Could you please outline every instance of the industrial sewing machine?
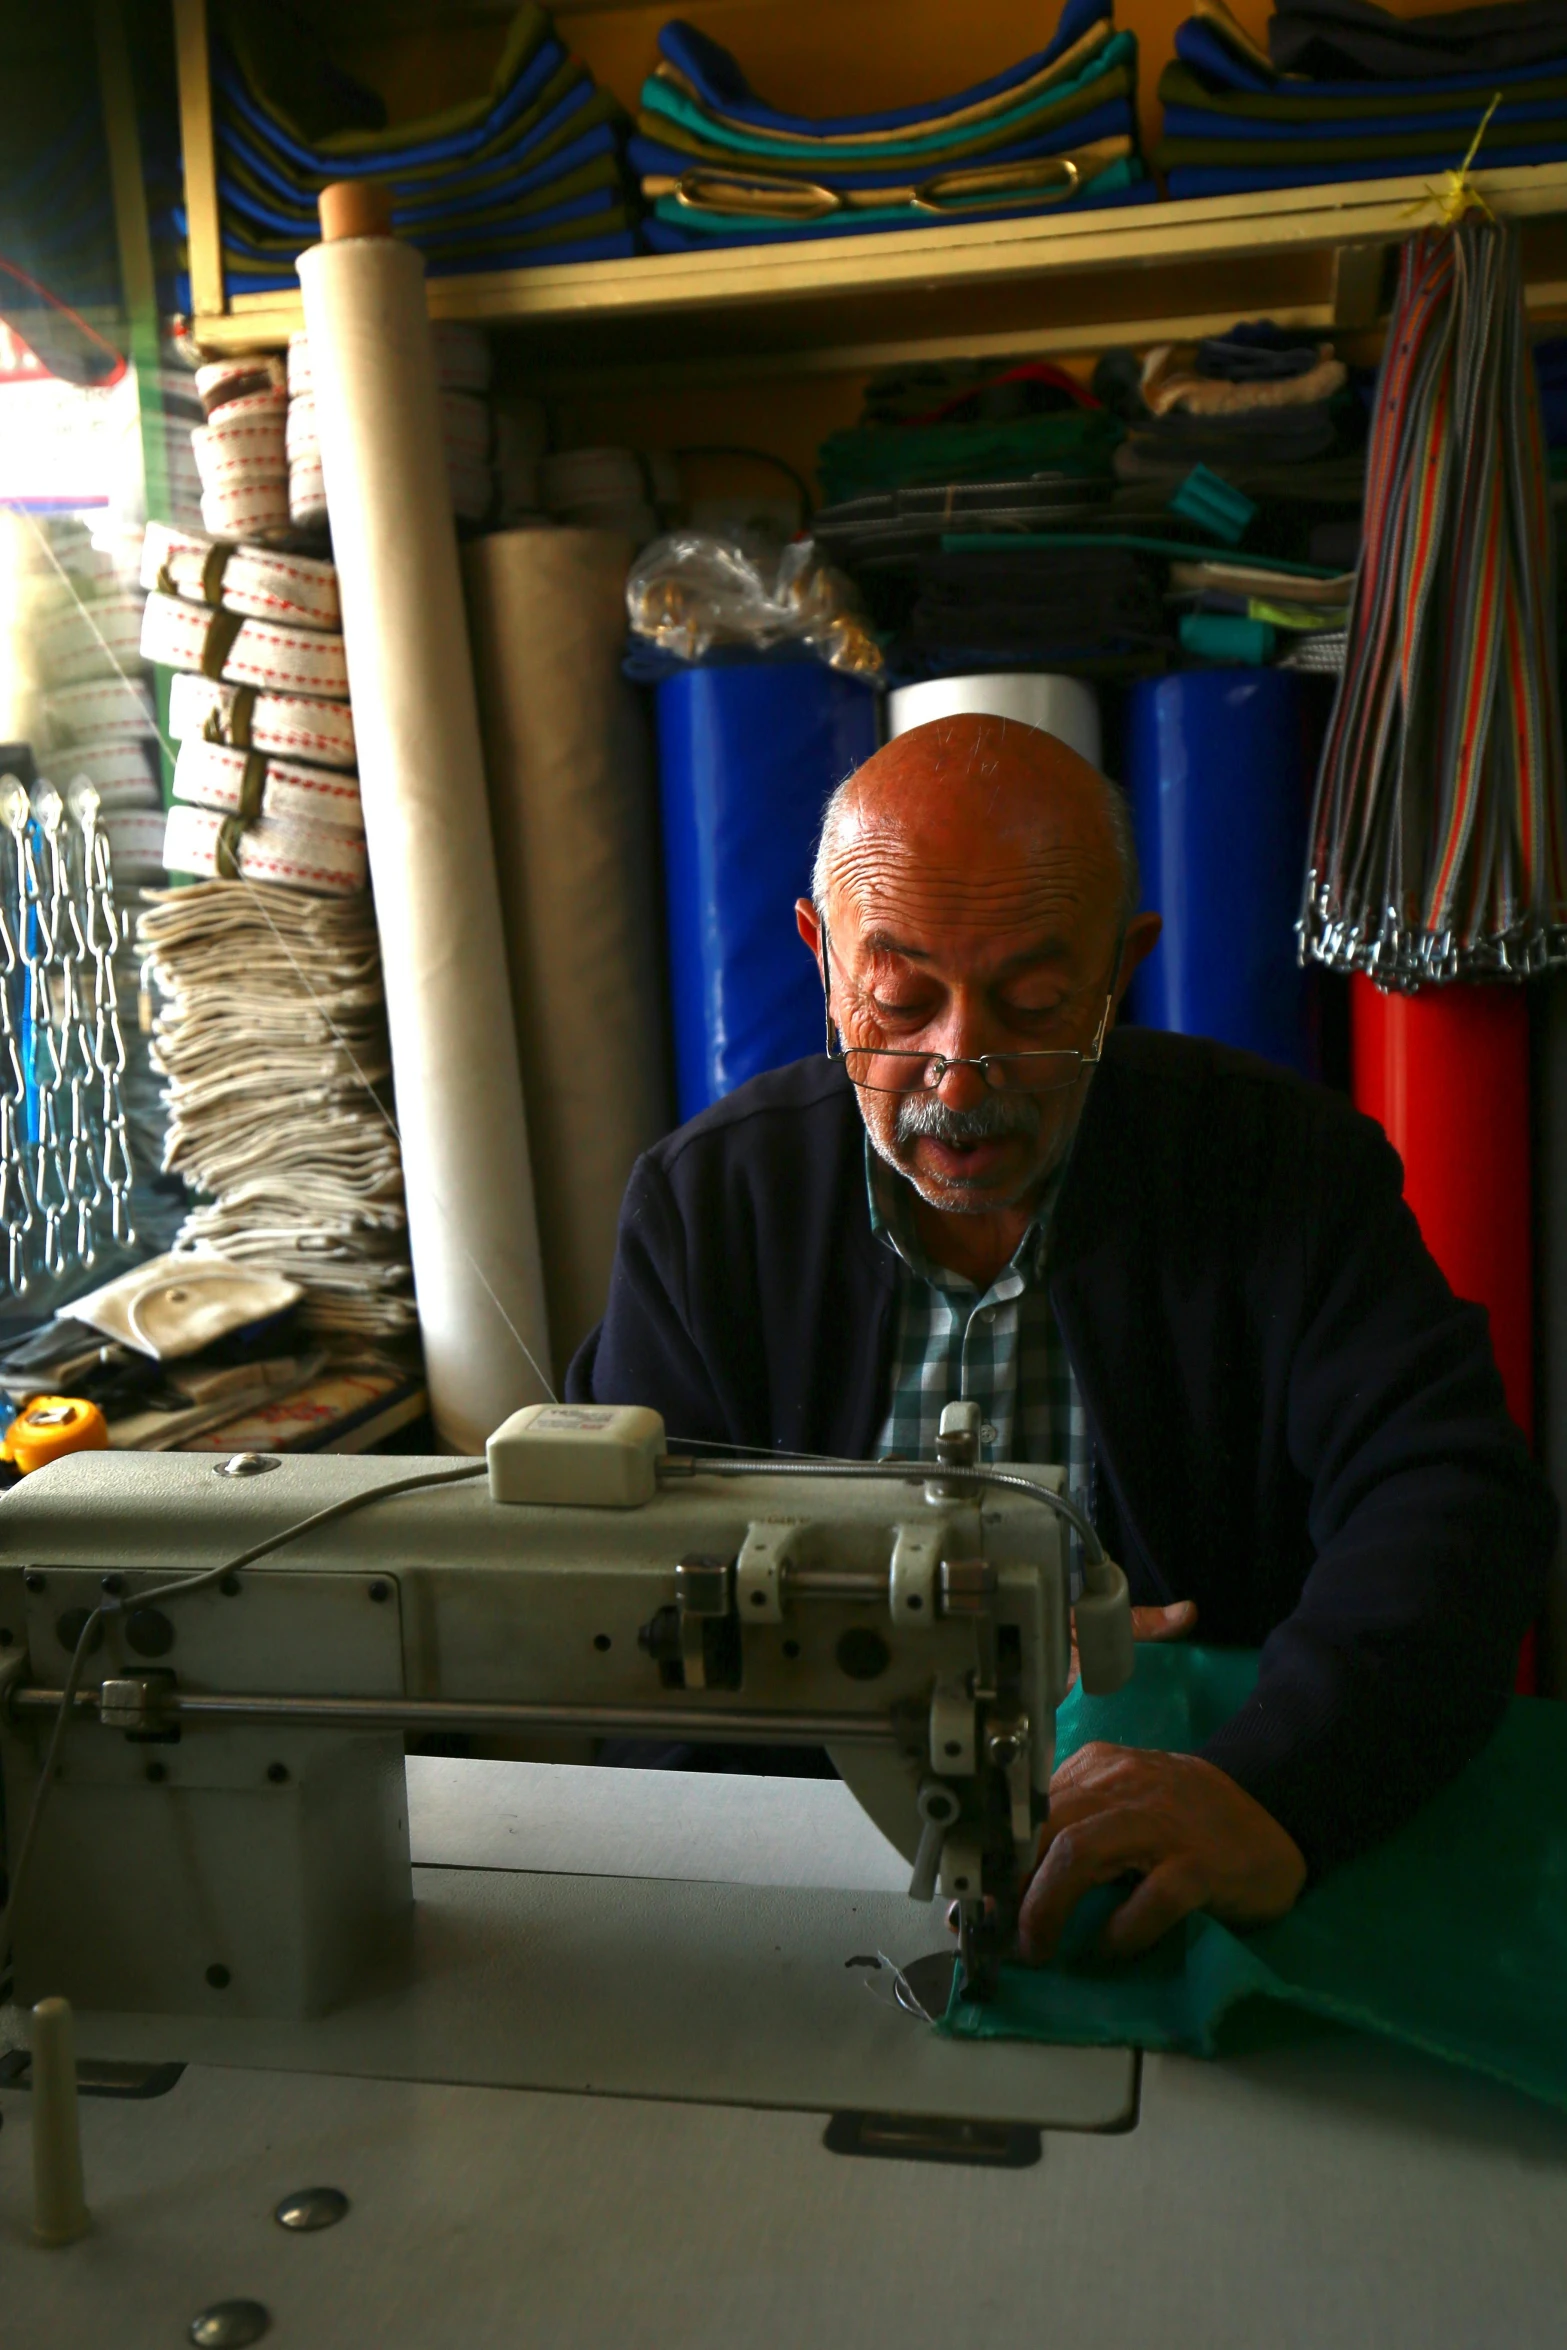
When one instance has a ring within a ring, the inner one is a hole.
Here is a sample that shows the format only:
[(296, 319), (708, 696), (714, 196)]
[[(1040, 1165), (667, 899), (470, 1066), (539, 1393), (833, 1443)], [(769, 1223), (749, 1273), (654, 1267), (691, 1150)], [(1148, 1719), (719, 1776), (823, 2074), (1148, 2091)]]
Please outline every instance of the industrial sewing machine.
[(1079, 1525), (1086, 1553), (1076, 1626), (1086, 1686), (1118, 1687), (1133, 1663), (1126, 1582), (1048, 1472), (977, 1469), (977, 1406), (947, 1407), (934, 1471), (669, 1457), (657, 1413), (622, 1407), (530, 1406), (493, 1437), (483, 1483), (435, 1463), (246, 1457), (80, 1455), (27, 1482), (0, 1518), (0, 1666), (10, 1684), (1, 1735), (13, 1853), (35, 1800), (45, 1747), (64, 1706), (72, 1718), (14, 1907), (15, 1979), (22, 2000), (58, 1993), (87, 2008), (305, 2017), (341, 2003), (405, 1921), (412, 1899), (403, 1756), (409, 1732), (586, 1733), (825, 1747), (869, 1816), (910, 1861), (912, 1897), (954, 1900), (969, 1990), (984, 1998), (1015, 1923), (1016, 1888), (1048, 1806), (1056, 1714), (1070, 1665), (1066, 1520)]
[[(929, 1469), (667, 1459), (654, 1415), (552, 1408), (500, 1430), (488, 1463), (80, 1455), (32, 1475), (0, 1503), (0, 1727), (12, 1867), (74, 1676), (78, 1683), (14, 1920), (18, 2001), (64, 1992), (74, 2003), (88, 2231), (59, 2250), (39, 2247), (32, 2173), (53, 2060), (24, 2004), (0, 2009), (0, 2330), (8, 2350), (82, 2343), (425, 2350), (453, 2338), (481, 2350), (732, 2350), (1058, 2336), (1085, 2350), (1243, 2350), (1286, 2341), (1297, 2350), (1553, 2350), (1560, 2336), (1560, 2212), (1567, 2140), (1560, 2118), (1350, 2034), (1205, 2063), (1124, 2048), (944, 2037), (928, 2027), (952, 1971), (938, 1889), (961, 1906), (969, 1987), (983, 1994), (1011, 1927), (1016, 1873), (1044, 1804), (1069, 1657), (1066, 1504), (1055, 1471), (977, 1472), (971, 1426), (954, 1412)], [(435, 1730), (826, 1745), (848, 1784), (403, 1754), (406, 1737)], [(1075, 1617), (1085, 1681), (1111, 1687), (1130, 1664), (1125, 1585), (1087, 1533)]]

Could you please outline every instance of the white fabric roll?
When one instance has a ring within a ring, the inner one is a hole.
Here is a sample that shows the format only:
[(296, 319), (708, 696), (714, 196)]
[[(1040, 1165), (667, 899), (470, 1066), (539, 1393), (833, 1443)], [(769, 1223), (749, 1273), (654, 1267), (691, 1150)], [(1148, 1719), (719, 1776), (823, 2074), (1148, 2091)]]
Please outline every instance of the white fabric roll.
[(503, 1418), (540, 1394), (549, 1351), (531, 1173), (485, 785), (452, 513), (442, 468), (440, 416), (421, 258), (389, 237), (334, 240), (306, 250), (299, 264), (358, 735), (365, 824), (381, 934), (417, 1300), (432, 1412), (444, 1443), (474, 1453)]
[(348, 896), (366, 887), (367, 865), (363, 840), (352, 833), (317, 824), (283, 824), (262, 820), (249, 824), (209, 809), (182, 804), (173, 805), (167, 816), (144, 820), (157, 824), (159, 841), (158, 867), (170, 872), (285, 886), (321, 895)]
[(238, 355), (202, 365), (195, 370), (194, 387), (205, 412), (209, 417), (222, 407), (250, 394), (279, 389), (284, 383), (283, 365), (274, 355), (257, 353)]
[(142, 619), (142, 596), (132, 589), (97, 597), (64, 608), (37, 632), (35, 643), (40, 666), (50, 683), (61, 686), (89, 677), (115, 674), (117, 669), (136, 666)]
[(336, 769), (353, 769), (357, 747), (349, 704), (304, 696), (258, 693), (188, 672), (176, 674), (170, 681), (169, 733), (176, 742), (196, 734), (243, 749), (255, 747), (269, 754), (296, 758)]
[(161, 810), (136, 810), (114, 811), (105, 808), (101, 818), (101, 826), (109, 846), (112, 869), (117, 880), (123, 883), (160, 879), (164, 869), (162, 856), (164, 818)]
[(472, 542), (464, 558), (492, 815), (532, 1149), (551, 1332), (558, 1372), (604, 1311), (624, 1189), (634, 1161), (672, 1123), (665, 1061), (654, 790), (643, 712), (620, 672), (625, 630), (625, 578), (635, 551), (629, 537), (563, 529), (495, 533)]
[(52, 741), (77, 744), (118, 742), (155, 736), (155, 712), (151, 687), (141, 679), (109, 677), (65, 688), (44, 695), (44, 710)]
[(218, 676), (232, 684), (253, 686), (260, 692), (348, 698), (348, 681), (343, 638), (327, 632), (269, 623), (156, 593), (147, 597), (141, 632), (141, 653), (146, 660), (168, 667)]
[(49, 763), (65, 785), (80, 779), (90, 782), (99, 793), (103, 809), (159, 808), (162, 797), (148, 755), (140, 741), (110, 743), (63, 746)]
[[(443, 391), (486, 392), (491, 382), (491, 354), (488, 336), (483, 329), (457, 322), (433, 322), (430, 331), (438, 387)], [(291, 338), (287, 361), (287, 384), (292, 397), (312, 392), (314, 381), (308, 333), (295, 333)]]
[(359, 835), (364, 831), (357, 777), (284, 759), (270, 758), (259, 749), (247, 751), (194, 735), (182, 741), (173, 778), (173, 795), (179, 800), (230, 815), (289, 823), (323, 824)]
[(948, 677), (925, 681), (895, 690), (888, 696), (887, 723), (889, 739), (915, 727), (945, 717), (968, 714), (991, 715), (1015, 720), (1055, 735), (1097, 769), (1102, 764), (1102, 737), (1098, 701), (1092, 686), (1080, 679), (1057, 674), (1020, 672)]
[(279, 551), (235, 546), (152, 522), (144, 536), (140, 575), (142, 587), (241, 612), (247, 616), (333, 631), (341, 624), (335, 567), (328, 561)]
[(269, 478), (249, 485), (235, 480), (216, 493), (203, 490), (200, 501), (202, 528), (218, 538), (265, 542), (287, 537), (292, 529), (287, 473), (276, 479)]

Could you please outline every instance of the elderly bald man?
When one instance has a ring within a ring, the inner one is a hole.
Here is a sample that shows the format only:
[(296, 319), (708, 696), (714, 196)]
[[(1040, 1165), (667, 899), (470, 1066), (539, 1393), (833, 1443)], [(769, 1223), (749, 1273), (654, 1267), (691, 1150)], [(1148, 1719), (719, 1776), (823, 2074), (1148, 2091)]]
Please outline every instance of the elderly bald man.
[(646, 1154), (630, 1180), (606, 1316), (570, 1369), (573, 1398), (653, 1404), (678, 1439), (866, 1457), (929, 1457), (941, 1406), (959, 1396), (981, 1403), (985, 1459), (1064, 1462), (1139, 1602), (1139, 1632), (1263, 1646), (1256, 1694), (1193, 1758), (1090, 1745), (1060, 1771), (1019, 1928), (1025, 1956), (1048, 1957), (1076, 1900), (1095, 1883), (1140, 1878), (1106, 1930), (1110, 1950), (1129, 1955), (1199, 1906), (1243, 1927), (1282, 1914), (1310, 1878), (1389, 1833), (1477, 1751), (1499, 1720), (1520, 1639), (1541, 1601), (1555, 1508), (1507, 1414), (1482, 1311), (1454, 1299), (1401, 1199), (1401, 1166), (1378, 1128), (1329, 1092), (1218, 1044), (1113, 1026), (1126, 986), (1161, 927), (1139, 904), (1134, 850), (1120, 794), (1066, 746), (1038, 730), (978, 717), (942, 720), (894, 739), (833, 795), (824, 822), (813, 893), (796, 915), (825, 987), (827, 1052), (746, 1085)]

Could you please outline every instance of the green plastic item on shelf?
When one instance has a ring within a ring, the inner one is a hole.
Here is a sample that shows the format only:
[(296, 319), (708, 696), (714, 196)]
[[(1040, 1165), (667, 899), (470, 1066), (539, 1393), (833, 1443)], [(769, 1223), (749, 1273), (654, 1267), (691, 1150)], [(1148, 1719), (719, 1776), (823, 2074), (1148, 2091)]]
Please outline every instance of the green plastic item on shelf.
[(1198, 612), (1183, 614), (1179, 622), (1179, 641), (1184, 652), (1205, 660), (1257, 667), (1272, 660), (1276, 645), (1276, 631), (1269, 623), (1241, 615)]
[[(1220, 2055), (1237, 2010), (1262, 2002), (1385, 2036), (1567, 2110), (1567, 1703), (1517, 1697), (1485, 1751), (1395, 1836), (1315, 1884), (1283, 1920), (1242, 1937), (1207, 1916), (1190, 1920), (1142, 1959), (1113, 1966), (1091, 1957), (1093, 1940), (1116, 1897), (1113, 1889), (1078, 1906), (1063, 1954), (1047, 1968), (1003, 1967), (998, 1997), (985, 2007), (954, 1998), (940, 2029), (959, 2037), (1014, 2038)], [(1194, 1752), (1249, 1695), (1258, 1670), (1255, 1652), (1143, 1644), (1132, 1680), (1111, 1698), (1089, 1698), (1075, 1688), (1058, 1716), (1061, 1756), (1091, 1741)]]

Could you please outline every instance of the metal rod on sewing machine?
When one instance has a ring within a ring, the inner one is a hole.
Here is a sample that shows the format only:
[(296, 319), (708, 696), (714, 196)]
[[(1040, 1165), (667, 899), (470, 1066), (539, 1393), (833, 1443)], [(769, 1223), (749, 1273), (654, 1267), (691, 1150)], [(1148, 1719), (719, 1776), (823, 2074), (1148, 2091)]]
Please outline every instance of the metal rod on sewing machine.
[[(789, 1745), (894, 1744), (898, 1737), (890, 1718), (848, 1714), (762, 1712), (685, 1707), (649, 1707), (212, 1693), (168, 1691), (150, 1702), (142, 1728), (163, 1728), (184, 1721), (220, 1718), (368, 1729), (584, 1731), (608, 1735), (676, 1735), (694, 1740), (757, 1741)], [(63, 1691), (30, 1687), (14, 1691), (9, 1702), (17, 1713), (57, 1711)], [(100, 1692), (78, 1691), (76, 1709), (91, 1716), (100, 1713)], [(111, 1727), (133, 1726), (129, 1716), (117, 1710)]]

